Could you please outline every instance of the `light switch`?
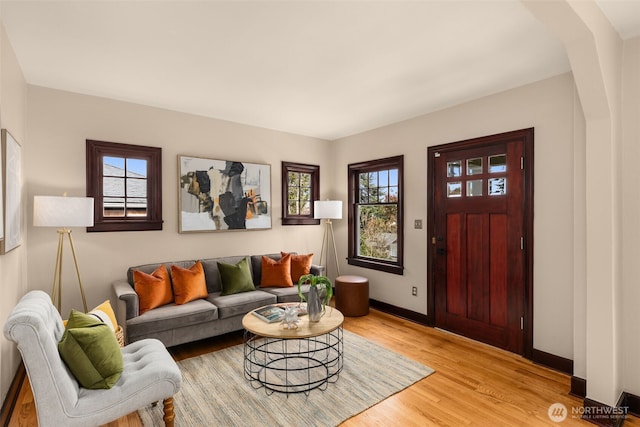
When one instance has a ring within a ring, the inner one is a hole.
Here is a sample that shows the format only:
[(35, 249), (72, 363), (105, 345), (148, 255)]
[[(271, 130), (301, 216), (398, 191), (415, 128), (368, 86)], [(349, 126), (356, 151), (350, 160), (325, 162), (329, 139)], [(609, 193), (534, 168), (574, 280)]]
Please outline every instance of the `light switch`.
[(422, 221), (421, 219), (417, 219), (415, 220), (414, 221), (414, 228), (417, 229), (422, 229)]

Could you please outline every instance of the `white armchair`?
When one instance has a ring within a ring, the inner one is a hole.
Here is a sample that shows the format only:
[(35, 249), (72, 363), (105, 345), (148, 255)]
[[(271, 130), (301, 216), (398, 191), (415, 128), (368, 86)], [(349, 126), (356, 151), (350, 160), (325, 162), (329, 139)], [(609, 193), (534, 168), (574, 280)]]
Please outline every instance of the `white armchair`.
[(63, 322), (47, 293), (40, 291), (31, 291), (24, 296), (13, 310), (5, 324), (4, 334), (8, 339), (17, 343), (32, 387), (40, 427), (53, 426), (98, 426), (109, 422), (135, 411), (143, 406), (164, 400), (164, 421), (167, 426), (173, 426), (173, 396), (181, 388), (182, 378), (179, 368), (161, 342), (154, 339), (141, 340), (122, 348), (124, 364), (124, 370), (116, 385), (110, 389), (85, 389), (80, 386), (60, 357), (57, 345), (64, 331)]

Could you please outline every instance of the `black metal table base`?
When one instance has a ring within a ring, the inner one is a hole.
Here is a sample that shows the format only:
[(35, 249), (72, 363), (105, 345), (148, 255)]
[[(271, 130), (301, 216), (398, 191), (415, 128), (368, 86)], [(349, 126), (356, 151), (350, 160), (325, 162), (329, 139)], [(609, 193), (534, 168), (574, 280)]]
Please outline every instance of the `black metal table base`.
[(304, 393), (308, 395), (310, 391), (316, 389), (325, 390), (329, 383), (336, 382), (343, 367), (343, 329), (341, 325), (333, 331), (313, 337), (305, 338), (271, 338), (259, 336), (245, 330), (244, 337), (244, 374), (246, 379), (250, 381), (254, 388), (265, 388), (268, 395), (277, 392), (288, 394), (295, 393)]

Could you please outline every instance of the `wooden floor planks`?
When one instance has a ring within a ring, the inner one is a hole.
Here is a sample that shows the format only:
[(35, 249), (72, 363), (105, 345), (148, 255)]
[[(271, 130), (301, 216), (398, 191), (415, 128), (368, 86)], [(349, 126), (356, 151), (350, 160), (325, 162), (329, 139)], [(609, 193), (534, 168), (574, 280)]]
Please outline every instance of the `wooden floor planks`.
[[(343, 423), (343, 427), (432, 426), (554, 426), (595, 425), (582, 420), (572, 418), (571, 409), (581, 407), (581, 399), (569, 395), (570, 381), (569, 376), (543, 367), (521, 357), (490, 346), (377, 311), (373, 309), (367, 317), (345, 318), (344, 328), (435, 369), (435, 373)], [(171, 352), (176, 359), (180, 360), (241, 343), (243, 333), (235, 333), (172, 348)], [(28, 381), (22, 386), (17, 405), (11, 417), (10, 426), (38, 426), (35, 408)], [(557, 402), (568, 407), (569, 417), (562, 423), (551, 422), (547, 414), (548, 406)], [(138, 427), (142, 426), (136, 412), (106, 425), (110, 427)], [(623, 426), (640, 426), (640, 418), (628, 417)]]

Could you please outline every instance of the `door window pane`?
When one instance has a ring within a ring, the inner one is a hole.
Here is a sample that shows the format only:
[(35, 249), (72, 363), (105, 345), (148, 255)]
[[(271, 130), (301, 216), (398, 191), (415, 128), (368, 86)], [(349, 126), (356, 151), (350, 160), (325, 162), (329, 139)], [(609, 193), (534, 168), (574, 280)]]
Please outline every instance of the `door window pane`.
[(482, 196), (483, 194), (483, 180), (470, 180), (468, 181), (467, 182), (467, 197)]
[(461, 197), (462, 195), (462, 183), (460, 182), (450, 182), (448, 183), (447, 184), (447, 197), (452, 198), (457, 197)]
[(482, 162), (483, 164), (483, 159), (481, 158), (475, 158), (471, 159), (467, 159), (467, 175), (474, 175), (481, 174), (482, 172), (483, 167)]
[(502, 155), (489, 156), (489, 173), (495, 173), (506, 172), (506, 154), (500, 154)]
[(447, 177), (457, 177), (461, 176), (462, 172), (462, 161), (458, 160), (456, 161), (447, 162)]
[(506, 195), (506, 178), (490, 178), (489, 181), (489, 196), (500, 195)]

